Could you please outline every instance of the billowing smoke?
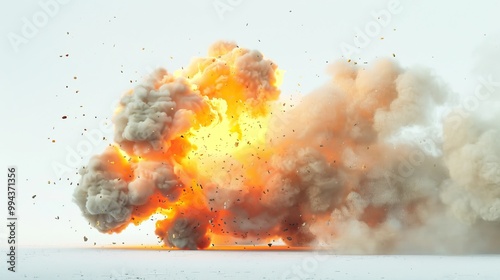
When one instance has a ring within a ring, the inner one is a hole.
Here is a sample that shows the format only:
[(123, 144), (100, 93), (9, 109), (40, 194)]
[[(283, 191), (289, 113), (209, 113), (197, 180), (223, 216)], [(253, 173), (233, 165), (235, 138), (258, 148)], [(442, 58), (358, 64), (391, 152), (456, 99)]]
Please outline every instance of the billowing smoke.
[(295, 103), (279, 101), (281, 72), (276, 65), (257, 51), (247, 50), (232, 43), (218, 42), (211, 47), (207, 57), (195, 59), (187, 68), (173, 73), (160, 69), (123, 96), (114, 118), (116, 145), (91, 158), (89, 164), (81, 170), (81, 180), (75, 191), (74, 199), (91, 225), (103, 233), (119, 232), (132, 223), (137, 225), (154, 214), (162, 214), (166, 218), (157, 222), (155, 232), (166, 245), (184, 249), (199, 249), (211, 246), (241, 244), (264, 244), (281, 241), (290, 246), (324, 246), (342, 253), (453, 253), (500, 252), (500, 133), (498, 103), (500, 96), (500, 85), (490, 78), (485, 80), (474, 96), (482, 101), (481, 110), (471, 110), (457, 102), (448, 88), (425, 68), (403, 69), (390, 60), (381, 60), (368, 67), (339, 62), (331, 67), (331, 81)]

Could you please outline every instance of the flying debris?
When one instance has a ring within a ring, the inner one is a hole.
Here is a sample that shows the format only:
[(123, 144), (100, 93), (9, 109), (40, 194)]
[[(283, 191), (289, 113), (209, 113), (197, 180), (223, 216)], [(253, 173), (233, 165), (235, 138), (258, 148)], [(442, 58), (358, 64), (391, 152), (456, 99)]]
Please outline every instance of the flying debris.
[(166, 246), (184, 249), (198, 249), (237, 244), (285, 245), (289, 248), (321, 246), (334, 249), (341, 253), (500, 252), (500, 172), (499, 127), (472, 116), (455, 117), (454, 112), (437, 119), (437, 112), (450, 105), (448, 88), (426, 69), (403, 69), (391, 60), (382, 60), (361, 66), (346, 62), (333, 63), (330, 68), (331, 80), (290, 107), (278, 101), (283, 71), (259, 51), (245, 49), (231, 42), (218, 42), (211, 46), (206, 57), (195, 58), (189, 66), (174, 72), (158, 69), (122, 97), (113, 119), (115, 144), (92, 158), (80, 171), (81, 179), (74, 193), (74, 199), (92, 226), (104, 233), (118, 233), (131, 224), (138, 225), (155, 213), (164, 216), (156, 224), (155, 233)]

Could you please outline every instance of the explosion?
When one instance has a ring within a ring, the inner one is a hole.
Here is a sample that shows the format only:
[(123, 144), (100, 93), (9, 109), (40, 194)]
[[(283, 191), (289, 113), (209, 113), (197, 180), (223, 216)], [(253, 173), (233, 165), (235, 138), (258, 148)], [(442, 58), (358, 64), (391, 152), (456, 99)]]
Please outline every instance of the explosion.
[[(457, 111), (448, 111), (450, 96), (446, 87), (424, 69), (403, 69), (390, 60), (382, 60), (367, 68), (340, 62), (331, 67), (332, 80), (288, 109), (279, 101), (282, 72), (276, 64), (257, 51), (248, 50), (227, 42), (218, 42), (210, 48), (207, 57), (194, 59), (189, 66), (173, 73), (160, 69), (123, 96), (113, 118), (116, 144), (90, 159), (89, 164), (81, 169), (81, 180), (74, 193), (74, 199), (92, 226), (104, 233), (119, 233), (131, 223), (138, 225), (155, 213), (165, 217), (156, 223), (155, 233), (167, 246), (183, 249), (200, 249), (234, 244), (266, 244), (273, 240), (281, 240), (290, 247), (324, 246), (348, 253), (441, 252), (498, 252), (500, 246), (500, 175), (499, 126), (466, 113), (457, 118)], [(492, 87), (495, 99), (499, 89)], [(439, 120), (440, 111), (445, 117)]]

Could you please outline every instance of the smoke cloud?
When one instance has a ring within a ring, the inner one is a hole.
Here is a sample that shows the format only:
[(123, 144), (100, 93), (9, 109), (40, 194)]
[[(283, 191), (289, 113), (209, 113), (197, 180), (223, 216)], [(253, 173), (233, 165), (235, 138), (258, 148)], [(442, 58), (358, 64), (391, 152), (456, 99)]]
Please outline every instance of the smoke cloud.
[(455, 98), (447, 86), (425, 68), (404, 69), (391, 60), (380, 60), (367, 67), (339, 61), (329, 69), (330, 81), (296, 103), (279, 102), (281, 73), (276, 64), (257, 51), (248, 50), (228, 42), (218, 42), (209, 48), (208, 57), (194, 59), (188, 67), (172, 73), (160, 68), (123, 97), (113, 119), (116, 145), (93, 157), (81, 171), (81, 180), (74, 193), (74, 200), (93, 227), (104, 233), (120, 232), (131, 223), (138, 225), (153, 214), (162, 214), (166, 218), (157, 222), (155, 232), (166, 246), (184, 249), (200, 249), (217, 245), (284, 243), (290, 246), (328, 247), (341, 253), (469, 253), (500, 252), (500, 128), (497, 121), (500, 116), (495, 106), (500, 99), (500, 84), (490, 77), (484, 80), (476, 95), (482, 107), (476, 111), (452, 102)]

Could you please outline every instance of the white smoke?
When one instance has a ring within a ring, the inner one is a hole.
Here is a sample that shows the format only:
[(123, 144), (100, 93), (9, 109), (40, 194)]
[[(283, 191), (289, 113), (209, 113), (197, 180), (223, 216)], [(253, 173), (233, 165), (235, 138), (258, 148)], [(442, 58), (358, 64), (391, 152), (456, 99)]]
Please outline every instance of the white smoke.
[[(236, 154), (221, 153), (205, 159), (200, 166), (186, 166), (179, 158), (179, 146), (187, 148), (183, 137), (192, 128), (207, 126), (199, 119), (222, 123), (226, 116), (240, 135), (245, 135), (245, 130), (240, 129), (242, 108), (255, 108), (251, 113), (262, 114), (279, 95), (275, 73), (277, 67), (259, 52), (246, 50), (233, 43), (220, 42), (210, 48), (208, 57), (196, 59), (183, 72), (182, 77), (175, 77), (161, 69), (123, 97), (115, 118), (115, 139), (120, 148), (131, 156), (121, 155), (114, 147), (93, 158), (81, 172), (82, 179), (75, 192), (75, 200), (94, 227), (103, 232), (121, 231), (135, 215), (149, 215), (158, 208), (169, 208), (175, 201), (177, 209), (157, 226), (156, 233), (167, 245), (185, 249), (204, 248), (209, 245), (211, 235), (223, 235), (225, 244), (233, 244), (234, 240), (256, 244), (279, 238), (291, 246), (324, 245), (343, 253), (453, 253), (498, 252), (500, 248), (500, 141), (499, 113), (500, 85), (491, 79), (487, 81), (488, 99), (478, 110), (465, 113), (452, 102), (453, 97), (446, 85), (425, 68), (403, 69), (390, 60), (381, 60), (370, 66), (356, 66), (346, 63), (337, 63), (330, 68), (331, 81), (305, 97), (292, 109), (285, 111), (276, 105), (265, 139), (260, 142), (255, 135), (256, 148)], [(209, 102), (214, 99), (227, 101), (227, 111), (215, 113)], [(136, 214), (138, 207), (144, 207), (144, 214)], [(158, 198), (169, 198), (164, 202), (153, 202)], [(236, 144), (220, 142), (222, 146)]]
[(122, 160), (108, 148), (103, 154), (92, 157), (88, 165), (80, 171), (82, 178), (74, 194), (75, 201), (81, 209), (83, 214), (95, 228), (102, 232), (117, 228), (125, 224), (129, 221), (132, 210), (132, 206), (129, 200), (127, 184), (120, 172), (112, 169), (111, 165)]
[(206, 106), (201, 96), (193, 92), (186, 80), (168, 75), (165, 70), (159, 69), (131, 92), (122, 97), (118, 111), (113, 120), (115, 125), (115, 140), (120, 146), (124, 150), (133, 154), (141, 155), (168, 149), (168, 141), (172, 139), (188, 129), (192, 126), (191, 120), (193, 114), (200, 113)]

